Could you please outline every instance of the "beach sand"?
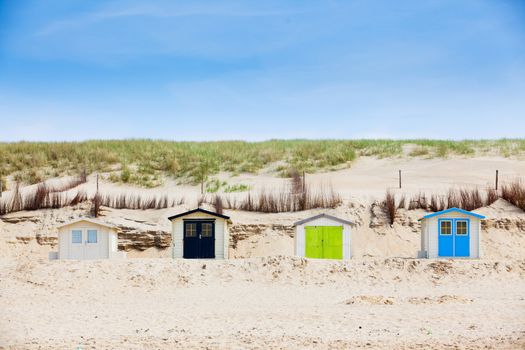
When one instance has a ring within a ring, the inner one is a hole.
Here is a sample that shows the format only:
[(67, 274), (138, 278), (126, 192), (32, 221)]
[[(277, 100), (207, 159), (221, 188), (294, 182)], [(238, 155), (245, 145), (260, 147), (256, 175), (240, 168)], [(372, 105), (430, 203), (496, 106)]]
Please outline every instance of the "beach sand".
[[(101, 182), (102, 191), (184, 196), (189, 202), (178, 207), (159, 210), (117, 210), (104, 208), (102, 220), (138, 234), (132, 237), (119, 234), (121, 248), (127, 250), (128, 259), (119, 261), (49, 261), (46, 254), (56, 249), (57, 224), (86, 215), (86, 204), (70, 208), (8, 214), (0, 219), (0, 349), (177, 349), (199, 348), (222, 349), (329, 349), (363, 348), (368, 349), (525, 349), (525, 212), (502, 200), (475, 211), (487, 216), (482, 234), (483, 258), (473, 260), (415, 260), (420, 245), (419, 218), (426, 212), (401, 210), (393, 226), (388, 225), (375, 206), (389, 188), (397, 194), (435, 193), (444, 194), (451, 187), (489, 186), (493, 182), (495, 169), (499, 169), (502, 183), (525, 173), (525, 162), (507, 158), (395, 159), (362, 158), (349, 169), (307, 175), (307, 181), (314, 187), (331, 185), (343, 198), (343, 204), (334, 209), (274, 214), (265, 214), (225, 210), (232, 217), (230, 252), (232, 259), (225, 261), (172, 261), (171, 249), (148, 245), (146, 236), (169, 237), (170, 225), (167, 216), (193, 208), (199, 193), (199, 186), (178, 185), (169, 179), (162, 188), (147, 190)], [(324, 211), (354, 221), (352, 248), (354, 258), (348, 261), (323, 261), (293, 257), (293, 222)], [(288, 181), (264, 172), (258, 175), (242, 174), (238, 176), (217, 175), (231, 183), (246, 183), (254, 189), (280, 190)], [(397, 189), (397, 169), (403, 169), (403, 189)], [(96, 187), (91, 176), (90, 182), (82, 186), (90, 193)], [(245, 192), (231, 195), (241, 198)]]
[(467, 261), (435, 261), (408, 259), (355, 259), (343, 262), (323, 261), (278, 256), (274, 257), (216, 261), (172, 261), (168, 259), (136, 259), (125, 261), (91, 261), (1, 260), (0, 277), (2, 283), (0, 329), (0, 342), (6, 349), (90, 349), (142, 349), (203, 348), (246, 349), (360, 348), (375, 349), (450, 349), (454, 348), (469, 349), (489, 348), (500, 349), (517, 349), (525, 347), (525, 260), (510, 260), (505, 262), (485, 260)]

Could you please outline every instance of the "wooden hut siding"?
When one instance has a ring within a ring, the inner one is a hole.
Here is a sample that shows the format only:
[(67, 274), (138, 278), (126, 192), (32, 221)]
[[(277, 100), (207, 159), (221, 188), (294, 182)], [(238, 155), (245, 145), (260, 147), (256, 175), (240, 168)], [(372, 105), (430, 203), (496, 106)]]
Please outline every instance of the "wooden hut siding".
[(423, 220), (421, 224), (421, 243), (420, 250), (418, 253), (418, 258), (428, 258), (428, 253), (427, 255), (428, 249), (428, 228), (429, 230), (428, 220)]
[(184, 244), (184, 220), (190, 220), (208, 219), (215, 222), (215, 259), (227, 259), (228, 257), (229, 234), (228, 229), (227, 220), (216, 216), (200, 212), (197, 212), (190, 215), (177, 218), (172, 221), (172, 254), (173, 258), (183, 258), (184, 254), (183, 250)]
[(305, 232), (304, 225), (303, 225), (296, 227), (295, 241), (295, 255), (297, 256), (304, 257), (305, 255)]
[(118, 251), (118, 233), (114, 232), (113, 234), (108, 234), (109, 241), (109, 245), (111, 248), (109, 251), (110, 258), (117, 257), (121, 257), (122, 253)]
[(182, 258), (183, 256), (183, 220), (175, 220), (173, 221), (172, 222), (172, 254), (173, 258)]
[(58, 258), (61, 259), (65, 259), (70, 256), (69, 255), (69, 236), (68, 232), (63, 231), (59, 231), (59, 251)]
[(296, 232), (294, 241), (295, 249), (295, 256), (305, 257), (306, 254), (305, 249), (306, 244), (305, 239), (305, 226), (330, 226), (343, 227), (343, 259), (348, 259), (352, 257), (351, 250), (351, 234), (350, 225), (341, 223), (327, 217), (320, 217), (307, 222), (296, 226)]

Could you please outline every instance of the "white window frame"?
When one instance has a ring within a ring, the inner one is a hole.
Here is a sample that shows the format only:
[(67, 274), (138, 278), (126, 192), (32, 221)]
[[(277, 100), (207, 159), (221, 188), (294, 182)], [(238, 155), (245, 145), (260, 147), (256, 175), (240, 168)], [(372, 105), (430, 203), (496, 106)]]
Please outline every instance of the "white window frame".
[[(87, 229), (87, 241), (85, 241), (89, 244), (94, 244), (98, 243), (98, 230), (94, 229)], [(95, 237), (94, 235), (95, 240), (93, 241), (91, 241), (90, 233), (91, 235), (94, 231)]]
[[(451, 236), (453, 235), (453, 231), (454, 221), (451, 219), (441, 219), (439, 222), (439, 235), (447, 236)], [(442, 233), (442, 226), (444, 222), (446, 222), (450, 224), (450, 233)]]
[[(468, 236), (469, 234), (469, 221), (466, 219), (457, 219), (455, 222), (455, 231), (456, 235), (463, 236)], [(465, 233), (458, 233), (458, 223), (461, 223), (459, 222), (465, 223)]]
[[(74, 244), (82, 244), (83, 236), (83, 231), (78, 229), (75, 229), (71, 231), (71, 243)], [(80, 235), (80, 241), (75, 241), (75, 233), (79, 233)]]

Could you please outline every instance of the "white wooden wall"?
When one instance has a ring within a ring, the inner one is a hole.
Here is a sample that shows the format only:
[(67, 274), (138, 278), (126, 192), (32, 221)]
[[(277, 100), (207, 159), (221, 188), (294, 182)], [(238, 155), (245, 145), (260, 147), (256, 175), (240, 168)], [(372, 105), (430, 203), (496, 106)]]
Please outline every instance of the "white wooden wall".
[(422, 239), (425, 246), (424, 250), (427, 252), (427, 258), (438, 258), (438, 235), (439, 237), (438, 219), (452, 219), (456, 218), (463, 219), (470, 219), (470, 258), (477, 258), (481, 257), (481, 250), (480, 246), (481, 238), (481, 223), (480, 219), (472, 216), (457, 212), (451, 212), (423, 220), (425, 222), (422, 226)]
[(73, 259), (77, 258), (71, 255), (72, 235), (72, 230), (82, 230), (83, 234), (82, 238), (84, 243), (87, 239), (87, 230), (97, 230), (98, 234), (98, 239), (96, 245), (97, 252), (96, 253), (97, 258), (103, 258), (118, 257), (118, 240), (117, 233), (107, 227), (87, 222), (78, 222), (73, 224), (60, 228), (58, 237), (59, 241), (58, 248), (58, 255), (59, 259)]
[(215, 221), (215, 259), (227, 259), (228, 257), (229, 233), (227, 220), (219, 217), (200, 212), (195, 212), (197, 213), (177, 218), (172, 221), (172, 255), (174, 259), (183, 258), (183, 249), (184, 227), (184, 220), (199, 219), (210, 219)]
[(426, 258), (429, 256), (427, 255), (428, 249), (428, 220), (422, 220), (421, 223), (421, 235), (420, 239), (421, 243), (420, 245), (420, 249), (417, 254), (417, 258)]
[(349, 259), (352, 257), (351, 248), (351, 230), (349, 225), (343, 224), (341, 222), (335, 221), (325, 217), (323, 217), (313, 220), (301, 225), (296, 226), (295, 243), (295, 255), (301, 257), (305, 257), (305, 226), (336, 226), (343, 227), (343, 259)]

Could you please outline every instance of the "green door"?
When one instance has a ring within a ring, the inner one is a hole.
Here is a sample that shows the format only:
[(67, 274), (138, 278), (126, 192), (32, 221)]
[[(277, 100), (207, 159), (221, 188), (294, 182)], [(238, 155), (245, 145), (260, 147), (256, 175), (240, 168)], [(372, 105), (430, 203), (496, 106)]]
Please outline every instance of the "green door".
[(305, 229), (305, 256), (309, 258), (339, 259), (343, 259), (343, 227), (339, 226), (307, 226)]
[(309, 258), (323, 258), (323, 234), (322, 227), (314, 226), (305, 226), (305, 256)]
[(323, 258), (328, 259), (343, 259), (343, 233), (342, 235), (343, 228), (339, 226), (326, 226), (322, 228), (323, 230)]

